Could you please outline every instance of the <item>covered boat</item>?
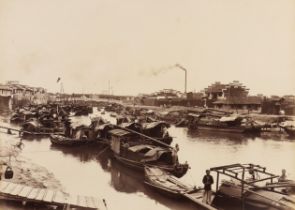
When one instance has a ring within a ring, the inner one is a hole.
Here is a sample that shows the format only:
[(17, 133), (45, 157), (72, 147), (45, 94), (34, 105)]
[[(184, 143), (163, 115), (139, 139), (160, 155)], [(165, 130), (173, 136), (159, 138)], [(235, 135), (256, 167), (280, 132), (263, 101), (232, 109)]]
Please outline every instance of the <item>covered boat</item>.
[(34, 112), (29, 111), (25, 110), (21, 110), (19, 111), (18, 111), (11, 116), (10, 121), (13, 123), (19, 123), (24, 122), (30, 119), (30, 118), (34, 118), (36, 115), (36, 113)]
[(262, 126), (258, 124), (254, 121), (249, 118), (244, 117), (237, 115), (224, 115), (226, 116), (215, 115), (207, 113), (201, 113), (200, 115), (194, 114), (188, 114), (188, 127), (192, 129), (197, 128), (195, 129), (204, 130), (209, 130), (222, 132), (241, 133), (260, 133), (261, 129)]
[[(284, 194), (280, 191), (276, 190), (276, 186), (272, 185), (272, 186), (267, 185), (267, 183), (274, 183), (274, 179), (277, 179), (279, 176), (273, 174), (266, 171), (266, 168), (258, 165), (250, 164), (231, 164), (233, 165), (228, 165), (211, 168), (210, 170), (217, 172), (216, 190), (219, 195), (224, 198), (241, 202), (242, 204), (246, 206), (250, 209), (291, 209), (295, 209), (295, 200), (293, 197)], [(224, 175), (230, 177), (232, 180), (223, 180), (219, 187), (219, 175)]]
[(167, 144), (171, 144), (173, 140), (173, 139), (169, 134), (167, 129), (171, 126), (169, 124), (163, 121), (155, 121), (157, 122), (143, 123), (142, 126), (142, 133), (146, 135), (162, 141)]
[(65, 129), (64, 125), (60, 122), (56, 121), (52, 127), (47, 127), (42, 124), (39, 120), (35, 119), (31, 119), (23, 124), (22, 127), (21, 131), (23, 134), (40, 135), (45, 135), (57, 133), (63, 133)]
[(150, 139), (143, 139), (135, 134), (122, 129), (115, 129), (108, 131), (111, 137), (110, 144), (115, 158), (122, 163), (128, 166), (136, 169), (143, 170), (145, 166), (155, 166), (170, 172), (178, 177), (182, 177), (187, 171), (189, 167), (188, 164), (179, 164), (177, 154), (174, 148), (165, 146), (157, 146), (152, 143)]

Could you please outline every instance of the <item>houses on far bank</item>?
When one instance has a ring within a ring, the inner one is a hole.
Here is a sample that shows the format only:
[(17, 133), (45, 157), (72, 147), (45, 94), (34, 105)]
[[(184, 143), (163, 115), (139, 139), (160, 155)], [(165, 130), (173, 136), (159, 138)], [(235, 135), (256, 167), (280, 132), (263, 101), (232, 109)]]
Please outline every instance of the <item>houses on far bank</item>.
[(172, 105), (191, 106), (196, 106), (220, 109), (228, 110), (232, 110), (240, 113), (245, 112), (254, 112), (268, 114), (277, 114), (284, 113), (288, 115), (295, 115), (295, 96), (290, 95), (281, 97), (274, 96), (266, 97), (260, 94), (254, 96), (249, 94), (249, 88), (248, 88), (238, 81), (234, 81), (227, 84), (216, 82), (199, 92), (189, 92), (185, 95), (177, 91), (170, 89), (165, 89), (152, 94), (140, 95), (136, 101), (143, 105), (162, 106)]
[(9, 81), (5, 84), (0, 84), (0, 102), (7, 101), (20, 105), (29, 103), (38, 104), (46, 103), (49, 101), (81, 101), (104, 100), (127, 104), (136, 104), (150, 106), (177, 106), (204, 107), (235, 111), (239, 113), (246, 113), (253, 112), (265, 114), (278, 114), (295, 115), (295, 95), (275, 96), (267, 97), (261, 94), (255, 95), (249, 95), (249, 88), (238, 81), (227, 83), (216, 82), (210, 85), (199, 92), (191, 92), (185, 93), (171, 89), (165, 89), (149, 94), (141, 94), (137, 96), (122, 96), (107, 94), (74, 94), (48, 93), (43, 87), (33, 87), (21, 84), (17, 81)]
[(9, 101), (18, 102), (24, 101), (37, 104), (46, 103), (47, 103), (48, 97), (46, 89), (45, 89), (41, 87), (33, 87), (26, 85), (21, 84), (17, 81), (9, 81), (5, 83), (7, 84), (0, 84), (0, 99)]

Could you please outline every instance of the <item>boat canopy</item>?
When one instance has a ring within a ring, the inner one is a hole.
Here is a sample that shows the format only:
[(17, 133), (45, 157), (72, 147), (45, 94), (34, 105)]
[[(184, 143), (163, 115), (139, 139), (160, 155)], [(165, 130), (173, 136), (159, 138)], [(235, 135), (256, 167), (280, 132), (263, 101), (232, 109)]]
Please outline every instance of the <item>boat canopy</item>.
[(149, 145), (142, 144), (140, 145), (136, 145), (128, 148), (128, 150), (132, 151), (133, 152), (138, 152), (144, 149), (146, 149), (150, 150), (154, 148), (153, 146)]
[(30, 120), (32, 121), (29, 121), (23, 124), (23, 127), (30, 127), (35, 128), (40, 127), (40, 123), (39, 122), (35, 120)]
[(134, 122), (130, 122), (126, 123), (122, 123), (121, 126), (125, 128), (139, 127), (142, 126), (138, 123)]
[(117, 136), (121, 136), (119, 137), (124, 136), (132, 134), (131, 133), (122, 129), (112, 129), (114, 130), (110, 130), (109, 133), (112, 135)]
[(157, 157), (156, 159), (162, 155), (162, 154), (167, 153), (167, 149), (164, 149), (160, 147), (156, 147), (150, 150), (146, 153), (145, 152), (145, 157)]
[(153, 129), (160, 126), (170, 127), (171, 126), (167, 123), (162, 121), (156, 121), (158, 122), (145, 123), (144, 122), (143, 127), (146, 131), (147, 130)]
[(170, 152), (169, 150), (163, 148), (150, 145), (138, 145), (130, 147), (127, 149), (133, 152), (139, 152), (143, 151), (144, 153), (144, 161), (155, 161), (159, 159), (162, 155), (166, 153), (166, 154)]

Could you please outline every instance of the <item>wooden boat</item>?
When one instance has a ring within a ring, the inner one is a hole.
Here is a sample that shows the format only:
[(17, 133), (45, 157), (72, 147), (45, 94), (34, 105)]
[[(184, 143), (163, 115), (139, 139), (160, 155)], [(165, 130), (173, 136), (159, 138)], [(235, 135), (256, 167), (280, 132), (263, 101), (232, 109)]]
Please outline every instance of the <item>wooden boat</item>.
[[(230, 165), (222, 166), (212, 168), (209, 170), (217, 172), (217, 179), (216, 183), (217, 193), (221, 196), (227, 199), (232, 199), (236, 201), (243, 202), (250, 209), (291, 209), (295, 209), (295, 199), (288, 195), (283, 194), (281, 191), (277, 191), (275, 185), (270, 185), (268, 186), (264, 183), (267, 182), (273, 183), (274, 179), (277, 179), (279, 176), (273, 174), (266, 171), (266, 168), (258, 165), (250, 164), (234, 164)], [(225, 175), (231, 178), (231, 181), (225, 180), (223, 181), (219, 187), (219, 183), (218, 185), (219, 175)]]
[(67, 137), (60, 135), (50, 135), (50, 139), (51, 143), (55, 145), (70, 146), (76, 146), (88, 144), (96, 142), (95, 140), (91, 139), (76, 139)]
[(15, 123), (21, 123), (26, 121), (30, 119), (31, 118), (32, 118), (36, 117), (36, 113), (24, 110), (25, 111), (18, 112), (13, 114), (10, 119), (10, 122)]
[[(146, 166), (144, 170), (145, 170), (145, 179), (144, 183), (150, 187), (158, 191), (159, 192), (174, 198), (187, 198), (195, 203), (199, 206), (205, 209), (209, 209), (212, 210), (217, 209), (212, 206), (202, 202), (204, 190), (200, 188), (192, 187), (184, 184), (179, 180), (175, 177), (173, 176), (169, 173), (160, 169), (160, 168)], [(212, 200), (214, 199), (212, 195)]]
[(144, 171), (144, 166), (155, 166), (167, 171), (178, 177), (182, 177), (187, 171), (189, 167), (187, 163), (183, 164), (178, 163), (178, 159), (176, 151), (171, 147), (169, 145), (165, 146), (157, 146), (152, 143), (150, 139), (143, 139), (139, 136), (135, 134), (122, 129), (114, 129), (109, 131), (110, 137), (110, 145), (113, 152), (115, 158), (122, 163), (130, 167)]
[(23, 133), (25, 135), (48, 135), (52, 134), (63, 133), (65, 129), (62, 123), (60, 122), (55, 122), (53, 127), (47, 127), (41, 124), (38, 120), (34, 119), (31, 119), (23, 124), (22, 126), (21, 133)]
[(213, 115), (205, 114), (195, 115), (197, 114), (189, 114), (188, 117), (189, 122), (188, 123), (188, 127), (192, 129), (207, 130), (209, 130), (221, 132), (242, 133), (260, 133), (261, 131), (261, 126), (257, 124), (253, 121), (239, 116), (234, 115), (230, 116), (221, 116), (223, 117)]

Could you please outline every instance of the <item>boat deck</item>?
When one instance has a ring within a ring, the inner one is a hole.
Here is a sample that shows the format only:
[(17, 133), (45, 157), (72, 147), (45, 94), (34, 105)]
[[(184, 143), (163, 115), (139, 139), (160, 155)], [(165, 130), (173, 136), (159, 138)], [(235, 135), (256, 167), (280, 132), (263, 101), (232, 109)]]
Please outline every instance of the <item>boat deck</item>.
[(48, 205), (65, 206), (73, 207), (79, 209), (79, 208), (88, 209), (105, 209), (105, 203), (103, 199), (88, 196), (76, 195), (71, 195), (63, 193), (59, 191), (52, 190), (43, 188), (37, 188), (20, 184), (17, 184), (10, 182), (0, 180), (0, 195), (1, 199), (36, 203)]

